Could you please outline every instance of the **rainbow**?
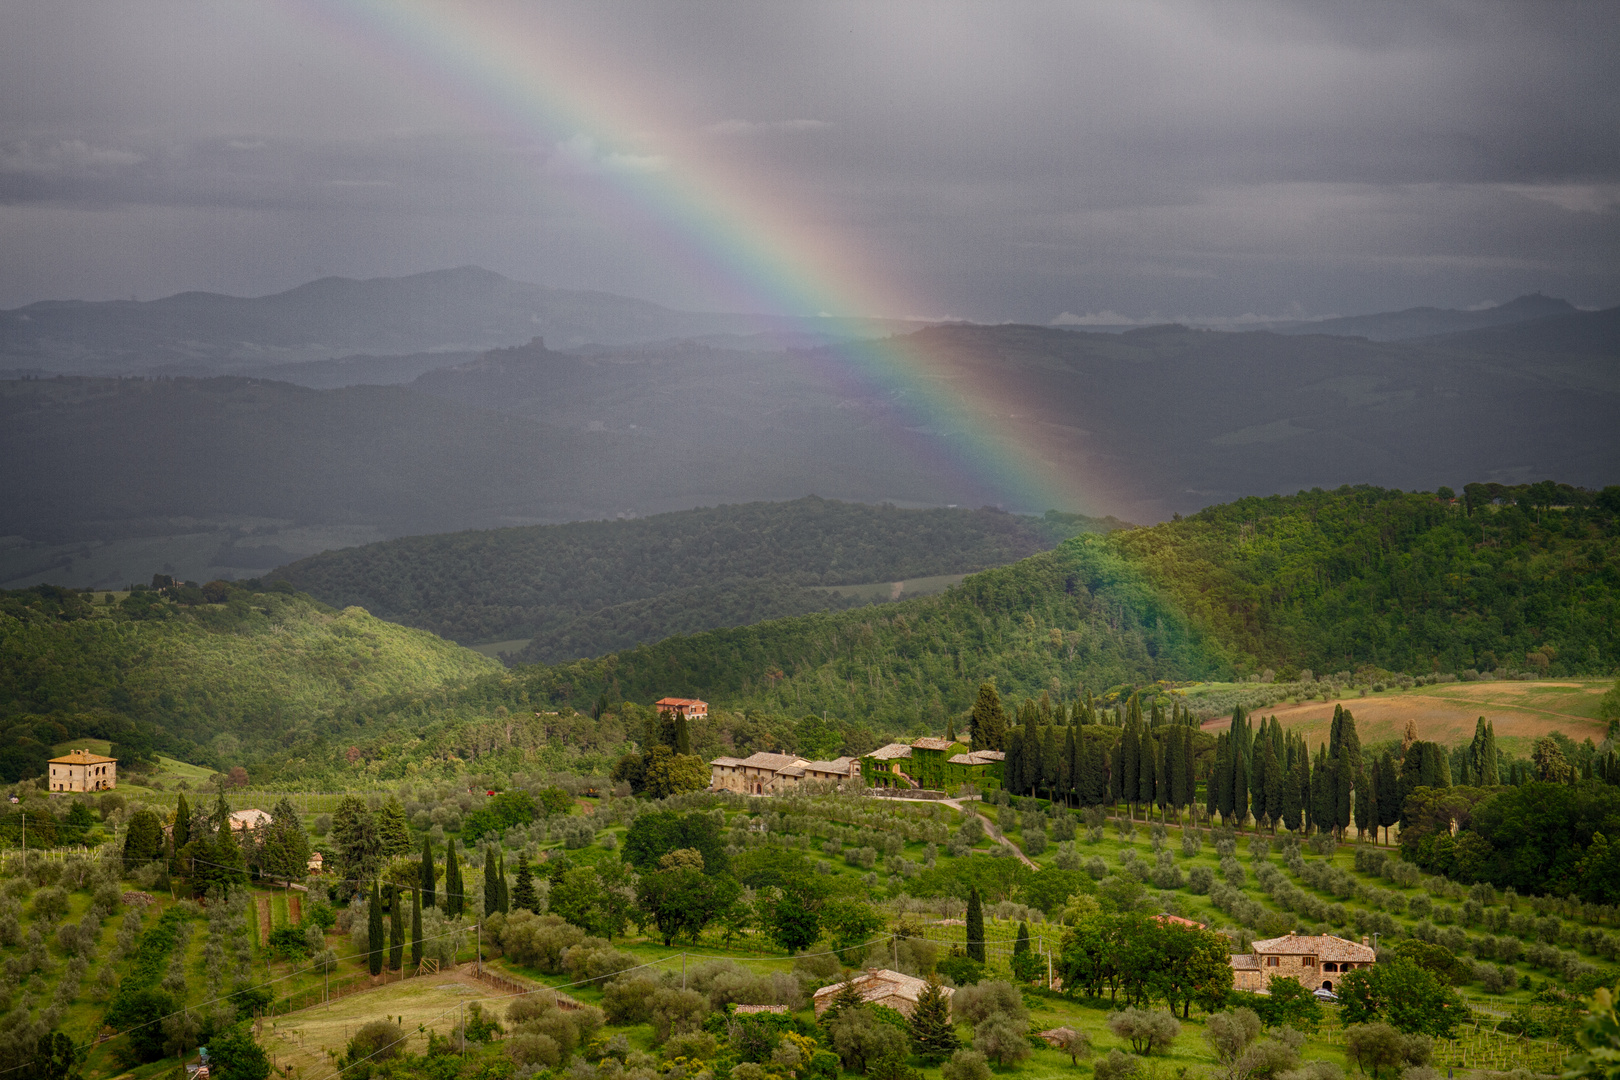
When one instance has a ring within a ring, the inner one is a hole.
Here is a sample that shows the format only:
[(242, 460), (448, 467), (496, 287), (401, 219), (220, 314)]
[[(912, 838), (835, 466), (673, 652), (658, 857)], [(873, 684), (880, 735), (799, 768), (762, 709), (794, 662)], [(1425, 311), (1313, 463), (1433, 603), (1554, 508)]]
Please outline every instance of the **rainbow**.
[[(857, 255), (857, 246), (796, 216), (774, 186), (696, 145), (680, 146), (679, 126), (659, 117), (654, 96), (556, 33), (538, 33), (497, 9), (427, 0), (287, 0), (304, 19), (432, 89), (476, 121), (555, 142), (559, 131), (573, 136), (558, 145), (564, 158), (572, 147), (581, 168), (593, 168), (659, 230), (666, 255), (741, 309), (775, 314), (906, 315), (924, 307), (895, 282), (879, 279)], [(918, 440), (938, 462), (975, 487), (996, 492), (1003, 505), (1020, 510), (1062, 509), (1095, 512), (1101, 477), (1066, 453), (1060, 436), (1025, 421), (1028, 411), (978, 366), (955, 363), (908, 334), (824, 350), (840, 383), (895, 401), (917, 425), (951, 437)], [(660, 158), (598, 153), (598, 147), (634, 145), (641, 131), (672, 138), (681, 151)], [(529, 18), (545, 13), (542, 5), (516, 8)]]

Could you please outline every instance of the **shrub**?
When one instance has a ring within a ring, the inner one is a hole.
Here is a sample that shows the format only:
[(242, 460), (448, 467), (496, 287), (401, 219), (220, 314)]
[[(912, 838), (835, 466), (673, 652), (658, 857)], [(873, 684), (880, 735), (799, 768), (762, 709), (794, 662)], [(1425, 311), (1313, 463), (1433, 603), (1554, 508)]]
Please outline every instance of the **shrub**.
[(1026, 1033), (1028, 1024), (1026, 1011), (1021, 1021), (1006, 1013), (998, 1011), (991, 1014), (975, 1026), (973, 1047), (1000, 1065), (1011, 1065), (1031, 1055), (1031, 1049)]
[(977, 1050), (958, 1050), (941, 1068), (942, 1080), (989, 1080), (991, 1075), (985, 1055)]
[(1025, 831), (1023, 847), (1025, 854), (1032, 858), (1037, 857), (1044, 853), (1048, 844), (1048, 838), (1045, 831), (1038, 828)]
[(709, 1010), (705, 997), (695, 991), (672, 988), (664, 988), (655, 992), (648, 1001), (649, 1018), (653, 1027), (655, 1043), (662, 1044), (673, 1035), (690, 1033), (700, 1029)]
[(1196, 866), (1189, 871), (1187, 887), (1194, 893), (1202, 895), (1209, 893), (1214, 883), (1214, 874), (1208, 866)]
[(1134, 1008), (1128, 1008), (1110, 1015), (1107, 1022), (1110, 1031), (1117, 1037), (1129, 1041), (1137, 1054), (1149, 1055), (1155, 1051), (1167, 1049), (1180, 1033), (1181, 1027), (1178, 1021), (1167, 1012), (1151, 1011)]
[(565, 1011), (558, 1007), (552, 994), (536, 993), (515, 999), (507, 1008), (506, 1019), (513, 1035), (506, 1040), (507, 1053), (520, 1065), (541, 1064), (552, 1067), (565, 1063), (579, 1047), (586, 1045), (604, 1022), (601, 1010), (589, 1006)]
[(405, 1035), (401, 1026), (391, 1020), (379, 1019), (362, 1025), (348, 1043), (346, 1050), (346, 1065), (356, 1065), (363, 1062), (371, 1066), (393, 1058), (405, 1052)]
[(1096, 1080), (1136, 1080), (1141, 1074), (1141, 1063), (1139, 1059), (1114, 1048), (1106, 1057), (1096, 1061), (1093, 1067)]
[(653, 978), (646, 975), (636, 975), (631, 977), (617, 979), (607, 984), (603, 990), (602, 1007), (609, 1021), (615, 1025), (631, 1025), (649, 1022), (651, 1015), (651, 998), (660, 988), (660, 984)]
[(1407, 1035), (1384, 1023), (1353, 1024), (1346, 1028), (1347, 1056), (1364, 1071), (1376, 1077), (1393, 1075), (1406, 1066), (1422, 1066), (1427, 1064), (1432, 1054), (1432, 1040), (1422, 1035)]
[(1027, 1025), (1029, 1015), (1019, 989), (1011, 983), (1000, 980), (986, 980), (957, 990), (951, 1000), (951, 1011), (955, 1019), (976, 1026), (996, 1013), (1002, 1013), (1018, 1023)]
[(564, 952), (586, 940), (585, 932), (556, 915), (537, 915), (521, 909), (508, 914), (499, 936), (499, 943), (507, 958), (520, 965), (534, 967), (549, 974), (562, 973)]

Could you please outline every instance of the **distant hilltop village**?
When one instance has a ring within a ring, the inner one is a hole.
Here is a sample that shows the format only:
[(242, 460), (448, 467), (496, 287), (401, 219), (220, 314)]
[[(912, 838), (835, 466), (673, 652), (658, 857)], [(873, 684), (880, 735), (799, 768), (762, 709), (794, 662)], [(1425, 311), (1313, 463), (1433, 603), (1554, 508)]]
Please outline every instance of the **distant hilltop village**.
[[(791, 753), (757, 752), (745, 758), (725, 756), (712, 759), (710, 790), (761, 796), (788, 794), (807, 784), (827, 784), (844, 791), (855, 786), (944, 792), (968, 784), (982, 791), (1001, 787), (1005, 755), (999, 750), (971, 750), (967, 743), (952, 738), (922, 737), (910, 743), (891, 743), (859, 757), (842, 756), (831, 760), (813, 760)], [(706, 717), (709, 704), (697, 699), (665, 697), (655, 704), (660, 711), (687, 718)]]

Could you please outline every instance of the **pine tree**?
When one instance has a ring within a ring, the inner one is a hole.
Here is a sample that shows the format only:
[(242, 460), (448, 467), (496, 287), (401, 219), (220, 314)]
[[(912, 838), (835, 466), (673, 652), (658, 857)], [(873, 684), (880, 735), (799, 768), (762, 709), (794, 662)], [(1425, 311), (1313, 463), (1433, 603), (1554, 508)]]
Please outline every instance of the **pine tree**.
[(378, 975), (383, 971), (385, 945), (381, 898), (377, 884), (373, 881), (368, 906), (368, 951), (367, 960), (369, 973), (374, 976)]
[(464, 907), (463, 887), (459, 865), (456, 855), (455, 841), (452, 839), (447, 842), (444, 906), (446, 915), (452, 918), (461, 917)]
[(419, 879), (419, 886), (422, 905), (431, 908), (436, 904), (436, 871), (432, 849), (431, 839), (425, 837), (423, 841)]
[(532, 872), (526, 853), (520, 853), (512, 902), (520, 909), (538, 913), (538, 893), (534, 884)]
[(980, 684), (976, 700), (971, 713), (971, 750), (1006, 750), (1006, 718), (999, 695), (993, 682), (987, 681)]
[(817, 1022), (826, 1025), (846, 1011), (860, 1008), (865, 1005), (865, 999), (851, 978), (847, 976)]
[(404, 945), (403, 908), (402, 899), (397, 885), (390, 887), (390, 914), (388, 960), (388, 966), (390, 971), (398, 971), (402, 968)]
[(406, 854), (410, 851), (409, 827), (403, 806), (397, 798), (391, 798), (375, 812), (376, 827), (383, 857), (389, 859)]
[(976, 888), (970, 888), (965, 922), (966, 938), (966, 952), (968, 957), (982, 964), (986, 962), (986, 950), (984, 921), (980, 896)]
[(918, 994), (917, 1002), (910, 1021), (911, 1032), (916, 1051), (925, 1061), (936, 1062), (946, 1060), (961, 1046), (950, 1013), (950, 1001), (937, 974), (929, 976), (928, 985)]
[(412, 920), (411, 933), (411, 965), (413, 971), (420, 970), (421, 964), (424, 954), (424, 946), (421, 910), (423, 901), (419, 890), (413, 890)]

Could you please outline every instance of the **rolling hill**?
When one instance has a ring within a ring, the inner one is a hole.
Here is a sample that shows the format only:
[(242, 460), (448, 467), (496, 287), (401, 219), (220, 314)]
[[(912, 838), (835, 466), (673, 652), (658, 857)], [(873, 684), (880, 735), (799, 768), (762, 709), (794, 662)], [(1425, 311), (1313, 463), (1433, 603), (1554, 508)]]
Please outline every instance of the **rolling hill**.
[(0, 772), (8, 780), (39, 773), (48, 747), (72, 738), (97, 737), (121, 743), (126, 754), (159, 750), (188, 761), (220, 767), (270, 754), (293, 759), (309, 754), (325, 764), (368, 719), (379, 715), (399, 723), (397, 701), (417, 697), (442, 700), (458, 687), (500, 670), (497, 663), (427, 633), (378, 620), (357, 608), (334, 610), (290, 591), (249, 586), (215, 590), (136, 591), (124, 597), (84, 595), (48, 587), (0, 594)]
[(293, 563), (270, 574), (336, 606), (359, 605), (384, 618), (427, 629), (464, 643), (535, 638), (521, 658), (548, 662), (600, 654), (670, 636), (841, 607), (855, 602), (828, 588), (971, 572), (1009, 563), (1053, 546), (1079, 530), (1123, 527), (1121, 522), (1062, 517), (1027, 518), (986, 510), (910, 510), (827, 501), (813, 497), (786, 503), (755, 503), (672, 513), (637, 520), (592, 522), (412, 537), (330, 552)]
[(1374, 341), (1394, 341), (1429, 337), (1513, 324), (1576, 313), (1577, 309), (1567, 301), (1535, 293), (1479, 310), (1466, 310), (1418, 307), (1396, 311), (1271, 326), (1275, 332), (1287, 334), (1321, 334), (1364, 337)]
[(529, 699), (586, 704), (601, 694), (641, 701), (668, 694), (700, 696), (728, 707), (803, 714), (825, 710), (895, 728), (969, 707), (977, 683), (993, 678), (1008, 696), (1100, 690), (1120, 684), (1256, 675), (1269, 668), (1288, 678), (1302, 669), (1458, 675), (1471, 670), (1602, 676), (1620, 667), (1620, 487), (1592, 496), (1552, 486), (1552, 497), (1523, 488), (1472, 509), (1425, 494), (1362, 487), (1240, 501), (1155, 527), (1074, 537), (1053, 551), (971, 577), (942, 596), (700, 634), (564, 665), (518, 669)]

